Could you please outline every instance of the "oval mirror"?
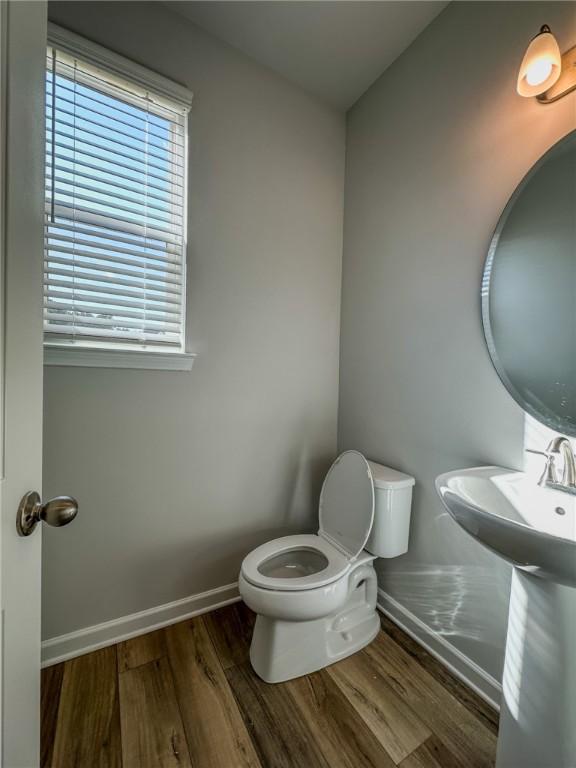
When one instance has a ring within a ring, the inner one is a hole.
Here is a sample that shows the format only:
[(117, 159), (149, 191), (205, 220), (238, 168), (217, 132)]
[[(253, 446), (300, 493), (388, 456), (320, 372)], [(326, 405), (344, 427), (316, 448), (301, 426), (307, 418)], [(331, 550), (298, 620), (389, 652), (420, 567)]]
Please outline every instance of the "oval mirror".
[(531, 170), (520, 184), (504, 210), (491, 243), (485, 267), (482, 286), (482, 309), (485, 335), (492, 360), (503, 383), (520, 406), (541, 422), (558, 431), (572, 436), (576, 436), (576, 130), (553, 147)]

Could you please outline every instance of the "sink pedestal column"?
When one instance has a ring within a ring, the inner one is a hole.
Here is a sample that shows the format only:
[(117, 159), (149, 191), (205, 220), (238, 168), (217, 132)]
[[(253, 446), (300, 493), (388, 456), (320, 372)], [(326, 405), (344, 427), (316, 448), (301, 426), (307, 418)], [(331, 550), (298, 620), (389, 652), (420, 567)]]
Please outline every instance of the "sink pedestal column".
[(512, 581), (503, 683), (503, 691), (496, 768), (576, 768), (576, 589), (556, 584), (514, 568)]

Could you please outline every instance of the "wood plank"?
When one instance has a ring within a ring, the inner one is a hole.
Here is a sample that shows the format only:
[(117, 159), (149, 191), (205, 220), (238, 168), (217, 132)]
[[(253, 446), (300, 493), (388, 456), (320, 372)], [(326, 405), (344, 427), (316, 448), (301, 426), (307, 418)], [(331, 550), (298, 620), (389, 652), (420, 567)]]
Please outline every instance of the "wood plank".
[[(481, 768), (492, 768), (495, 755), (495, 724), (473, 698), (419, 646), (384, 618), (388, 634), (382, 633), (364, 651), (315, 674), (273, 686), (259, 681), (247, 660), (254, 615), (241, 603), (207, 615), (44, 670), (42, 696), (42, 768), (120, 768), (124, 755), (124, 768), (370, 768)], [(119, 708), (118, 677), (119, 664), (122, 702)]]
[(362, 650), (328, 668), (328, 672), (391, 757), (398, 764), (428, 738), (433, 734), (419, 718), (415, 712), (395, 690), (388, 685), (386, 678), (378, 664)]
[(391, 687), (404, 699), (417, 714), (420, 719), (443, 743), (458, 760), (461, 768), (492, 768), (495, 759), (496, 739), (494, 734), (431, 675), (388, 636), (382, 631), (372, 644), (363, 651), (369, 656), (387, 678)]
[(424, 700), (411, 702), (411, 704), (420, 717), (441, 741), (454, 757), (458, 768), (493, 768), (496, 756), (496, 739), (481, 725), (477, 721), (471, 722), (461, 718), (450, 708), (443, 708), (442, 703)]
[(52, 761), (62, 684), (64, 672), (64, 663), (42, 669), (41, 674), (41, 758), (40, 762), (41, 768), (50, 768)]
[(226, 676), (231, 686), (254, 744), (258, 752), (263, 768), (329, 768), (329, 763), (323, 757), (309, 725), (299, 711), (293, 699), (288, 693), (286, 684), (266, 684), (257, 677), (248, 663), (227, 669)]
[(303, 720), (308, 723), (314, 739), (328, 764), (332, 768), (394, 768), (395, 764), (382, 745), (358, 714), (350, 702), (343, 694), (325, 669), (313, 674), (290, 681), (284, 686), (294, 700)]
[(441, 741), (437, 736), (433, 735), (425, 742), (400, 763), (399, 768), (460, 768), (460, 763)]
[(123, 672), (151, 662), (160, 659), (166, 655), (166, 649), (164, 639), (164, 630), (160, 630), (149, 633), (118, 643), (118, 662), (119, 672)]
[(167, 659), (163, 658), (134, 668), (122, 673), (119, 679), (123, 768), (188, 768), (192, 765), (190, 759), (175, 693), (171, 671)]
[(498, 734), (499, 713), (483, 699), (457, 678), (442, 664), (436, 659), (423, 647), (387, 617), (381, 613), (381, 622), (383, 631), (397, 643), (410, 656), (415, 660), (427, 671), (480, 721), (496, 735)]
[(117, 679), (116, 647), (109, 647), (65, 662), (52, 765), (56, 768), (121, 768), (121, 745)]
[(203, 618), (219, 658), (221, 665), (225, 670), (237, 665), (245, 663), (249, 660), (249, 652), (256, 615), (241, 601), (213, 612), (204, 615)]
[(164, 631), (169, 659), (175, 681), (176, 691), (193, 765), (198, 768), (260, 768), (260, 763), (229, 686), (202, 618), (197, 618), (169, 627)]

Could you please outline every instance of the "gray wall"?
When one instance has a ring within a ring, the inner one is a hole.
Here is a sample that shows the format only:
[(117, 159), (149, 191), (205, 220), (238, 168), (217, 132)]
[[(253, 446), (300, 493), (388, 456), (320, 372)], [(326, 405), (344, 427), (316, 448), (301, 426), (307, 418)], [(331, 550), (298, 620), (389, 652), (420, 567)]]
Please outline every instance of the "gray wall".
[(62, 3), (50, 5), (50, 19), (187, 85), (195, 93), (190, 130), (189, 306), (188, 325), (190, 348), (200, 354), (191, 373), (70, 368), (45, 368), (45, 441), (44, 494), (69, 493), (79, 498), (81, 513), (70, 528), (44, 532), (44, 637), (52, 637), (235, 581), (242, 557), (254, 546), (282, 533), (313, 529), (320, 479), (335, 454), (344, 164), (344, 117), (210, 36), (158, 3)]
[(517, 69), (527, 42), (545, 22), (557, 33), (563, 51), (576, 40), (576, 7), (575, 3), (523, 2), (454, 3), (448, 7), (359, 101), (348, 114), (339, 427), (339, 449), (355, 447), (372, 458), (414, 474), (417, 480), (409, 554), (379, 565), (381, 588), (497, 678), (501, 671), (509, 586), (509, 568), (460, 532), (445, 513), (434, 491), (434, 476), (450, 469), (489, 463), (521, 468), (523, 460), (524, 414), (505, 391), (491, 365), (483, 338), (480, 316), (480, 284), (485, 253), (502, 208), (527, 170), (552, 144), (576, 126), (576, 94), (547, 107), (515, 95)]

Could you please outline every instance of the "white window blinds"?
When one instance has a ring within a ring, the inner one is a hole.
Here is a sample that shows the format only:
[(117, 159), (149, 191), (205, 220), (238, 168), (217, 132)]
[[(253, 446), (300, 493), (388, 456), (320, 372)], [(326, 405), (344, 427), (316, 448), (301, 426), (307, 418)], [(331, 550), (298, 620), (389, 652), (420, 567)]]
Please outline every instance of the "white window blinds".
[(108, 70), (50, 45), (47, 58), (46, 115), (47, 120), (44, 288), (44, 329), (46, 343), (104, 347), (136, 347), (174, 351), (184, 350), (186, 149), (188, 106), (151, 91), (140, 83), (119, 77), (117, 69)]

